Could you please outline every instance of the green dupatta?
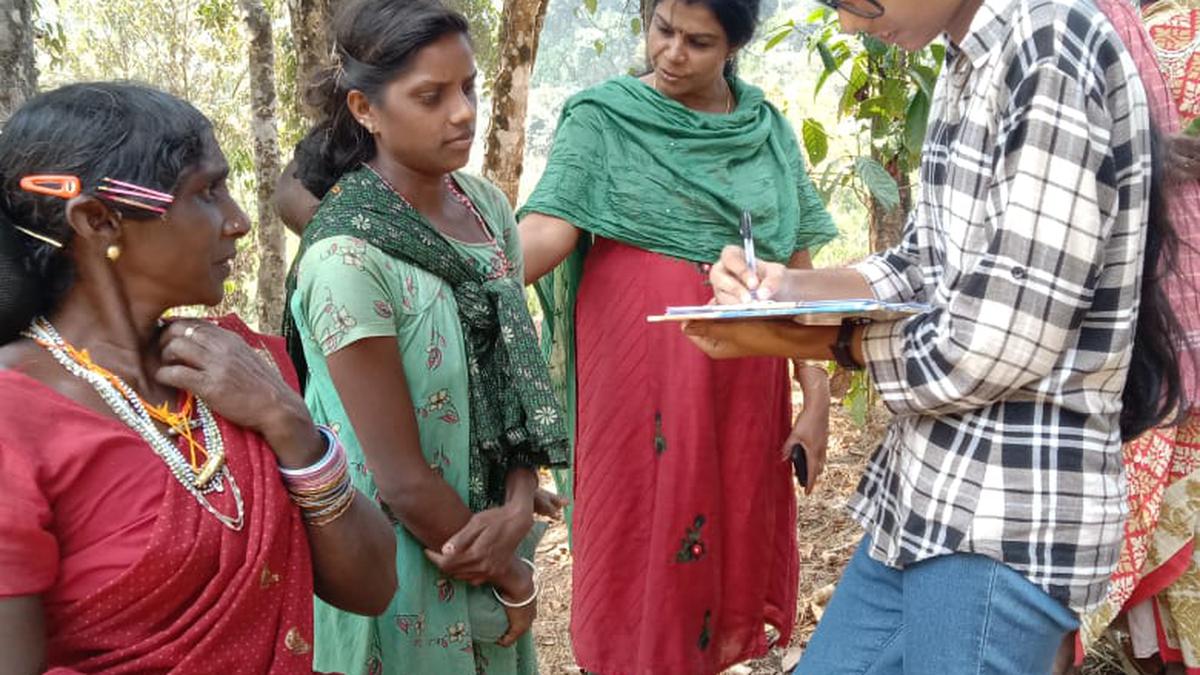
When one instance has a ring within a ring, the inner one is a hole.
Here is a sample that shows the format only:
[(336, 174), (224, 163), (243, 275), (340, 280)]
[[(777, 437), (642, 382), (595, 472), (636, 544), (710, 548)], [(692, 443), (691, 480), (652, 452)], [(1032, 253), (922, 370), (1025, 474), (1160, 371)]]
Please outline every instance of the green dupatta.
[[(533, 194), (517, 215), (540, 213), (564, 219), (585, 232), (579, 247), (550, 275), (535, 286), (546, 318), (543, 346), (557, 394), (568, 412), (568, 428), (574, 448), (576, 400), (574, 314), (584, 259), (593, 236), (600, 236), (669, 256), (702, 263), (714, 262), (725, 245), (741, 245), (738, 222), (743, 208), (752, 214), (757, 256), (785, 263), (795, 251), (815, 248), (837, 237), (837, 230), (806, 172), (794, 132), (782, 114), (764, 98), (762, 90), (735, 78), (729, 81), (738, 103), (730, 115), (697, 113), (633, 77), (623, 76), (581, 92), (567, 102), (561, 114), (548, 164)], [(560, 493), (569, 494), (573, 476), (557, 474)]]
[[(362, 239), (394, 258), (411, 263), (446, 281), (453, 291), (462, 327), (468, 361), (470, 404), (470, 458), (472, 475), (481, 476), (480, 489), (471, 488), (470, 507), (475, 512), (504, 501), (506, 476), (511, 467), (562, 466), (568, 457), (567, 434), (560, 408), (554, 396), (529, 315), (520, 283), (509, 277), (486, 280), (470, 262), (461, 257), (425, 218), (397, 195), (380, 177), (366, 167), (344, 175), (326, 196), (312, 222), (306, 227), (300, 249), (287, 279), (287, 307), (291, 307), (299, 261), (310, 246), (323, 239), (341, 235)], [(289, 310), (285, 318), (284, 335), (303, 384), (308, 376), (299, 333)]]

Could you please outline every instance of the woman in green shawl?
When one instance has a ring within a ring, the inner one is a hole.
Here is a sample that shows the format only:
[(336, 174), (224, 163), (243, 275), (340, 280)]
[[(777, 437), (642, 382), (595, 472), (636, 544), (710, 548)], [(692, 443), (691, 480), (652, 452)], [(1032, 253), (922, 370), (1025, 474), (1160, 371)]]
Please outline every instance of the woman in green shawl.
[(783, 644), (790, 638), (795, 613), (798, 567), (795, 537), (795, 495), (788, 456), (795, 444), (806, 449), (809, 490), (822, 469), (827, 432), (828, 388), (822, 368), (797, 367), (806, 405), (792, 428), (788, 363), (777, 358), (715, 363), (693, 349), (677, 330), (644, 321), (668, 305), (705, 304), (712, 296), (703, 268), (718, 259), (722, 246), (739, 243), (739, 214), (749, 210), (759, 257), (808, 268), (810, 251), (838, 234), (806, 175), (794, 131), (758, 89), (731, 75), (733, 56), (753, 36), (758, 0), (659, 0), (648, 32), (647, 51), (654, 69), (644, 77), (618, 77), (572, 97), (562, 113), (546, 171), (519, 216), (527, 282), (544, 277), (537, 288), (552, 332), (551, 367), (574, 419), (573, 607), (571, 631), (576, 660), (586, 671), (604, 673), (715, 673), (768, 650), (770, 624)]
[(537, 667), (529, 630), (536, 611), (537, 588), (532, 561), (536, 530), (532, 518), (537, 466), (566, 464), (567, 435), (524, 300), (521, 256), (512, 212), (503, 194), (488, 182), (458, 172), (468, 161), (476, 120), (475, 65), (465, 19), (433, 0), (368, 0), (348, 6), (337, 22), (334, 67), (313, 91), (325, 118), (297, 147), (296, 176), (322, 202), (307, 228), (289, 282), (287, 337), (313, 416), (342, 433), (355, 486), (376, 499), (396, 524), (399, 589), (382, 617), (358, 617), (315, 601), (315, 668), (346, 673), (533, 673)]

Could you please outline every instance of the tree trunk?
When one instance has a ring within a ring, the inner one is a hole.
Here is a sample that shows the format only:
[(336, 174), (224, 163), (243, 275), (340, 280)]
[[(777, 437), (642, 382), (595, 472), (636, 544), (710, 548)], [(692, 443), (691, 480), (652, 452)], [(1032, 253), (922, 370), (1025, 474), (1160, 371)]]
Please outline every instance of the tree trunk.
[(282, 224), (275, 215), (270, 203), (275, 181), (280, 172), (279, 144), (276, 124), (275, 64), (271, 18), (261, 0), (241, 0), (249, 33), (249, 66), (251, 90), (251, 129), (254, 147), (258, 222), (256, 237), (258, 259), (257, 290), (259, 329), (265, 332), (278, 330), (282, 323), (284, 296), (284, 260), (285, 232)]
[(898, 185), (900, 197), (900, 207), (885, 212), (875, 200), (871, 200), (869, 224), (869, 235), (871, 251), (876, 252), (886, 250), (899, 243), (909, 213), (912, 207), (912, 190), (909, 177), (901, 171), (899, 159), (894, 157), (886, 161), (877, 155), (875, 159), (881, 163)]
[(33, 41), (34, 33), (31, 0), (0, 0), (0, 122), (4, 121), (25, 101), (36, 93), (37, 74)]
[(297, 97), (301, 115), (314, 125), (319, 119), (318, 112), (310, 107), (305, 100), (305, 92), (317, 73), (329, 65), (331, 52), (334, 41), (332, 22), (333, 7), (337, 0), (287, 0), (290, 21), (297, 57)]
[(486, 139), (484, 163), (484, 175), (500, 187), (515, 206), (517, 200), (522, 169), (525, 138), (525, 125), (531, 76), (549, 0), (506, 0), (501, 18), (499, 66), (493, 88), (492, 114)]

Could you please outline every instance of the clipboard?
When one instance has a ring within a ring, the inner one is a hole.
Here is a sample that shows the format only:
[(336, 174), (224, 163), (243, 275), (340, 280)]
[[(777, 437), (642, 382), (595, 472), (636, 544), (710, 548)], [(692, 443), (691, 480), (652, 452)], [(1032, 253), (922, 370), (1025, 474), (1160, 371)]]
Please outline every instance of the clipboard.
[(651, 323), (693, 321), (723, 321), (785, 319), (807, 325), (839, 325), (845, 319), (856, 319), (870, 321), (891, 321), (900, 320), (928, 311), (931, 307), (922, 303), (890, 303), (869, 299), (806, 301), (796, 302), (755, 302), (742, 304), (685, 306), (668, 307), (663, 314), (648, 316), (647, 321)]

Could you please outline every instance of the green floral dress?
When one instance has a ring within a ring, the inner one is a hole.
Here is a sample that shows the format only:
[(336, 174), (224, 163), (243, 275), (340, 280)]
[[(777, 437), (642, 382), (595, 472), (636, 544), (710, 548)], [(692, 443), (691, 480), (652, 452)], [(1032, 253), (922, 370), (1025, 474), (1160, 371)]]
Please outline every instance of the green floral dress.
[[(297, 288), (290, 307), (300, 332), (310, 372), (305, 397), (315, 419), (337, 430), (346, 448), (354, 486), (378, 501), (378, 493), (356, 436), (329, 376), (326, 357), (359, 340), (374, 337), (396, 337), (414, 407), (422, 450), (431, 468), (439, 473), (466, 503), (471, 477), (469, 469), (469, 419), (468, 368), (459, 316), (453, 293), (442, 279), (413, 265), (395, 259), (357, 238), (338, 236), (320, 240), (307, 251), (299, 264)], [(396, 522), (398, 590), (385, 614), (372, 618), (345, 613), (315, 600), (315, 669), (353, 674), (399, 673), (430, 674), (486, 673), (500, 675), (537, 672), (532, 639), (528, 633), (512, 648), (501, 648), (494, 643), (507, 629), (507, 617), (488, 586), (477, 588), (445, 577), (424, 556), (422, 543)], [(494, 240), (480, 245), (449, 240), (458, 253), (475, 264), (488, 278), (509, 275), (522, 279), (522, 259), (513, 214), (502, 192), (479, 178), (458, 174), (454, 178), (488, 225)], [(531, 555), (535, 535), (523, 544), (523, 555)]]

